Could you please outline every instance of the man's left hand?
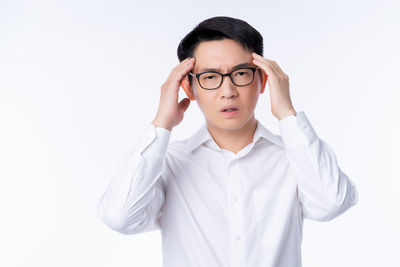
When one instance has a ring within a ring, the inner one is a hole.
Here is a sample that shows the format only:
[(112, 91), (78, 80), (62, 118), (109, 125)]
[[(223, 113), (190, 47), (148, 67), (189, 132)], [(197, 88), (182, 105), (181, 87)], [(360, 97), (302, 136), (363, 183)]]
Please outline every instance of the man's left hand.
[(266, 80), (268, 77), (268, 83), (270, 92), (271, 104), (271, 110), (273, 115), (279, 120), (280, 120), (290, 115), (295, 115), (297, 114), (292, 104), (290, 96), (289, 87), (289, 77), (281, 69), (275, 61), (263, 58), (263, 57), (253, 52), (252, 55), (253, 59), (253, 63), (262, 69)]

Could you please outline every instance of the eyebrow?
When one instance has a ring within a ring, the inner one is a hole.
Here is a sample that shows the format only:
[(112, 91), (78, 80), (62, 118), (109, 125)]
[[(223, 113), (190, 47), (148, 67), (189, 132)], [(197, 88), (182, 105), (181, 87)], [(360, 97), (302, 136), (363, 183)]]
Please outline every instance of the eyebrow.
[[(252, 67), (252, 64), (250, 62), (246, 62), (244, 63), (243, 63), (236, 65), (231, 68), (231, 70), (242, 67)], [(199, 73), (201, 72), (214, 71), (218, 71), (216, 72), (220, 71), (220, 68), (203, 68), (198, 71)]]

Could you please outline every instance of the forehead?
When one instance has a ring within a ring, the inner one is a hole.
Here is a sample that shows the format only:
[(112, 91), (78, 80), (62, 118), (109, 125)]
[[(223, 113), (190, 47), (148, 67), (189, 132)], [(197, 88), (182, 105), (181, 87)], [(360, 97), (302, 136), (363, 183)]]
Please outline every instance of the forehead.
[(250, 63), (251, 66), (253, 66), (251, 52), (243, 48), (241, 44), (233, 40), (227, 39), (222, 40), (204, 41), (199, 44), (196, 48), (194, 52), (194, 56), (196, 59), (193, 69), (195, 73), (205, 71), (209, 69), (213, 69), (221, 71), (228, 71), (233, 67), (239, 64), (246, 63)]

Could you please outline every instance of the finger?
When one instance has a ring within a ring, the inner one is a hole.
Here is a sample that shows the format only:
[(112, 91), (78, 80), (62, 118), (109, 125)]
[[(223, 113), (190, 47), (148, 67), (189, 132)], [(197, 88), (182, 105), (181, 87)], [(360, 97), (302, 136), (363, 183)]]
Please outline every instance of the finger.
[(187, 61), (193, 58), (194, 57), (188, 57), (183, 60), (182, 61), (182, 62)]
[(193, 64), (194, 60), (192, 58), (190, 59), (185, 59), (185, 60), (181, 62), (173, 68), (172, 72), (177, 71), (177, 72), (181, 71), (181, 70), (186, 68), (188, 66)]
[(189, 62), (190, 62), (196, 59), (193, 57), (189, 57), (187, 58), (180, 63)]
[(286, 74), (275, 61), (272, 61), (272, 63), (282, 76), (285, 76)]
[(277, 75), (284, 76), (286, 75), (281, 69), (277, 63), (275, 61), (267, 59), (253, 52), (252, 54), (254, 57), (254, 59), (256, 59), (261, 62), (265, 62), (263, 63), (270, 65), (273, 70), (274, 68), (274, 70)]
[(174, 73), (179, 73), (188, 68), (188, 66), (190, 66), (194, 64), (194, 58), (187, 58), (174, 67), (171, 72), (171, 76), (173, 76), (176, 74)]
[(182, 99), (179, 103), (179, 107), (185, 111), (186, 111), (186, 110), (189, 106), (190, 102), (191, 102), (189, 98), (186, 98)]
[(180, 84), (187, 75), (189, 71), (193, 68), (195, 59), (189, 59), (188, 61), (181, 65), (179, 65), (175, 68), (171, 74), (173, 79), (179, 84)]
[[(269, 61), (271, 60), (268, 60), (261, 62), (261, 64), (265, 64), (264, 65), (269, 67), (277, 77), (282, 77), (282, 78), (287, 76), (279, 67), (276, 63)], [(258, 60), (256, 59), (255, 59), (256, 61)]]
[(257, 59), (253, 59), (253, 63), (263, 69), (265, 73), (269, 76), (277, 76), (278, 74), (278, 72), (273, 65), (268, 62), (262, 61)]
[(192, 59), (189, 59), (186, 63), (182, 65), (182, 67), (178, 69), (179, 74), (180, 73), (184, 73), (183, 74), (185, 77), (191, 69), (193, 69), (195, 62), (194, 58), (190, 58)]
[(189, 66), (193, 66), (195, 61), (195, 59), (194, 58), (190, 58), (188, 59), (186, 60), (188, 61), (183, 62), (176, 67), (176, 69), (180, 70), (182, 69), (186, 69), (188, 65)]

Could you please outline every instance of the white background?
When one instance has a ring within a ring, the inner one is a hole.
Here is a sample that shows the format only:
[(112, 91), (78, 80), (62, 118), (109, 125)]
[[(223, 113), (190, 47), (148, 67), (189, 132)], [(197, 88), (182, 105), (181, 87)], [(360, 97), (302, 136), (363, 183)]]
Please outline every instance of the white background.
[[(303, 252), (303, 265), (308, 267), (383, 266), (400, 266), (399, 252), (400, 198), (399, 166), (400, 134), (399, 114), (400, 36), (399, 2), (379, 1), (229, 1), (223, 3), (216, 1), (77, 1), (0, 1), (0, 266), (20, 266), (161, 266), (161, 231), (135, 235), (123, 235), (108, 228), (96, 217), (95, 206), (110, 179), (118, 158), (134, 144), (142, 131), (154, 118), (158, 107), (160, 87), (178, 61), (176, 51), (179, 41), (202, 20), (219, 15), (225, 15), (245, 20), (264, 36), (264, 57), (276, 61), (289, 76), (292, 101), (296, 110), (305, 112), (320, 138), (328, 142), (335, 151), (341, 167), (355, 183), (359, 191), (359, 203), (344, 214), (327, 223), (306, 220), (304, 225)], [(188, 138), (205, 120), (195, 101), (191, 103), (182, 123), (173, 129), (171, 140)], [(268, 85), (265, 92), (261, 95), (256, 110), (256, 117), (274, 133), (278, 133), (277, 120), (271, 113)], [(181, 89), (180, 99), (186, 96)]]

